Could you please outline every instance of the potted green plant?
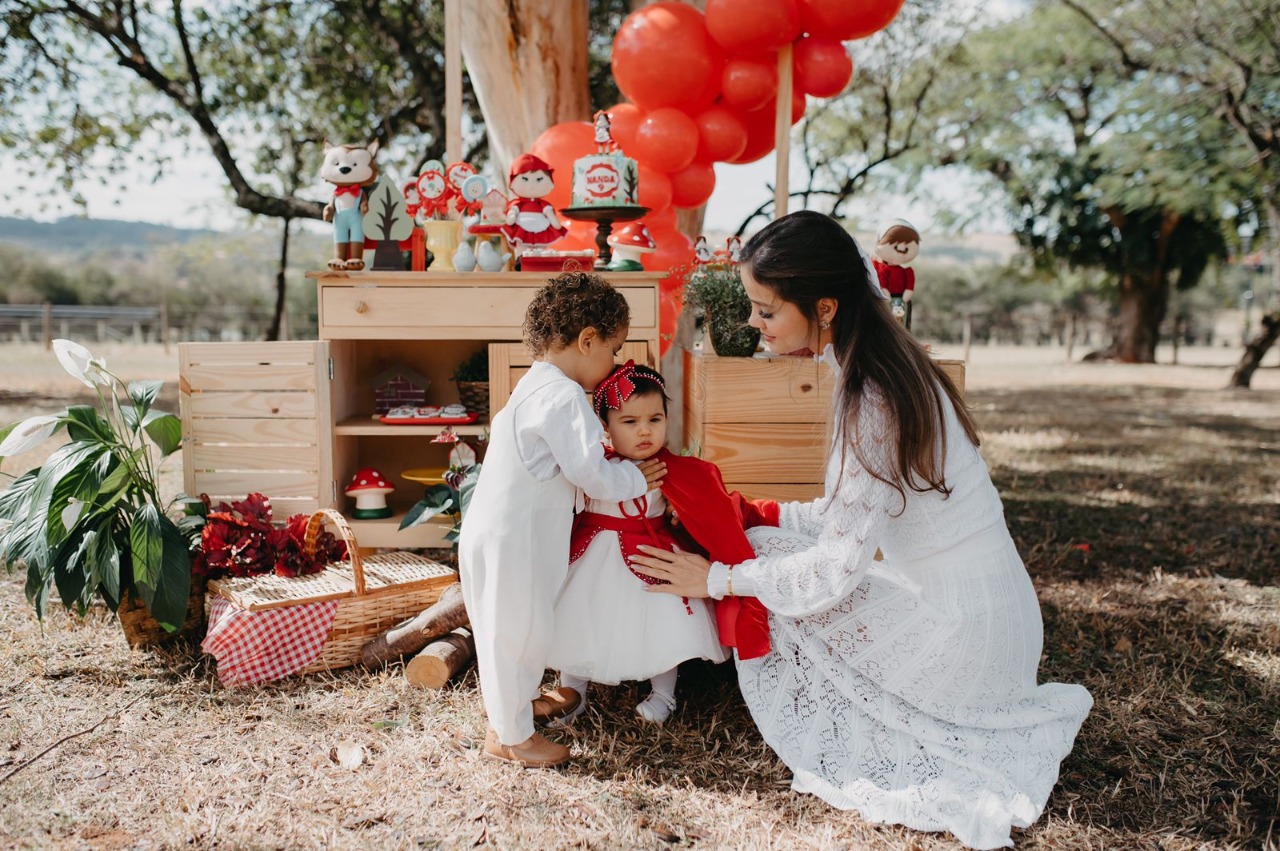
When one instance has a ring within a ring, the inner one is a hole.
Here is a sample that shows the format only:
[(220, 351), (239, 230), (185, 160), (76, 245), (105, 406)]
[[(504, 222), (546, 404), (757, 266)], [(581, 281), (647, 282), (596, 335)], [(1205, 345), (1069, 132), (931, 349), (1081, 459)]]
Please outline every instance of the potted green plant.
[(748, 325), (752, 307), (742, 284), (737, 264), (729, 262), (713, 262), (692, 266), (685, 279), (686, 302), (703, 313), (707, 330), (707, 337), (716, 355), (731, 357), (751, 357), (755, 352), (759, 343), (760, 331)]
[(399, 527), (402, 530), (424, 523), (440, 515), (448, 515), (454, 520), (454, 524), (444, 538), (456, 548), (465, 512), (469, 505), (481, 468), (476, 451), (456, 434), (451, 427), (446, 427), (432, 443), (446, 443), (454, 445), (449, 454), (449, 465), (443, 474), (443, 483), (432, 485), (426, 489), (423, 497), (408, 510)]
[(487, 416), (489, 404), (489, 368), (488, 353), (486, 349), (480, 349), (459, 364), (450, 378), (457, 384), (460, 400), (470, 413)]
[(51, 590), (56, 588), (64, 606), (83, 614), (96, 596), (118, 613), (132, 644), (149, 643), (145, 624), (131, 635), (126, 613), (148, 615), (165, 631), (176, 632), (188, 619), (192, 601), (191, 553), (198, 527), (173, 520), (170, 514), (180, 500), (165, 502), (158, 487), (157, 470), (162, 460), (182, 447), (180, 419), (152, 408), (163, 382), (135, 381), (126, 386), (84, 347), (68, 340), (55, 340), (52, 348), (67, 372), (98, 393), (98, 405), (71, 405), (58, 414), (38, 416), (0, 429), (0, 460), (29, 451), (65, 428), (69, 439), (40, 466), (17, 476), (0, 496), (0, 561), (10, 570), (21, 564), (27, 571), (26, 596), (43, 619)]

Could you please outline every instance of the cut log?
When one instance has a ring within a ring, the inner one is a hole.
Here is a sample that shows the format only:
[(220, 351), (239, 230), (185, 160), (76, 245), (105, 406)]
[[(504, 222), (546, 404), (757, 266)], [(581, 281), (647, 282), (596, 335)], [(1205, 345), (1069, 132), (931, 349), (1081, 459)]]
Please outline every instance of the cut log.
[(412, 685), (423, 688), (440, 689), (455, 675), (467, 666), (474, 657), (475, 651), (474, 641), (470, 631), (460, 627), (449, 634), (430, 643), (405, 666), (405, 678)]
[(447, 587), (435, 603), (415, 617), (405, 621), (378, 636), (363, 646), (361, 653), (361, 662), (366, 668), (375, 669), (385, 666), (388, 662), (417, 653), (435, 639), (447, 635), (453, 630), (469, 624), (469, 619), (464, 605), (460, 584), (455, 583)]

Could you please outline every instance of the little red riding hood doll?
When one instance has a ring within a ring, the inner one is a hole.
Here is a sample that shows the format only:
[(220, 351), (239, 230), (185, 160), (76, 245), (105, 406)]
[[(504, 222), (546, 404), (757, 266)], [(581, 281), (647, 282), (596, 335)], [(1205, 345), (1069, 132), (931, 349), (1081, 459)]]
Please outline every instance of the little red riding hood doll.
[(510, 169), (509, 184), (512, 194), (516, 197), (508, 204), (506, 224), (501, 228), (509, 241), (519, 250), (524, 247), (545, 245), (561, 238), (567, 233), (557, 216), (554, 209), (545, 199), (555, 187), (552, 178), (553, 170), (546, 162), (531, 154), (526, 153), (517, 158)]

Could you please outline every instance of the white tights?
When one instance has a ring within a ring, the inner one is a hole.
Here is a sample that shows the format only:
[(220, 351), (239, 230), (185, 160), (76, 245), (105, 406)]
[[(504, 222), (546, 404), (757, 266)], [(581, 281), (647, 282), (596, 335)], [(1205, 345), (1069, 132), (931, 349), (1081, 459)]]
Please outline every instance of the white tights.
[[(635, 711), (643, 720), (661, 725), (668, 719), (676, 706), (675, 691), (678, 675), (678, 669), (674, 668), (650, 678), (651, 693), (635, 707)], [(560, 686), (572, 688), (582, 696), (581, 706), (563, 720), (569, 721), (575, 718), (585, 710), (587, 703), (587, 688), (591, 682), (587, 679), (561, 671), (560, 678)]]

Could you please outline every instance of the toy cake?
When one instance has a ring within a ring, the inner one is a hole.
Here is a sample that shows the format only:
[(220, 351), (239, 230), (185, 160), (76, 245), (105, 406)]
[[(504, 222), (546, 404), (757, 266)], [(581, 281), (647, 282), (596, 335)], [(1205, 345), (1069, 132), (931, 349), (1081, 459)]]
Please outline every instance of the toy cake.
[(622, 153), (610, 134), (608, 113), (602, 112), (596, 114), (595, 130), (596, 153), (579, 158), (574, 162), (571, 201), (572, 207), (632, 206), (638, 204), (638, 174), (636, 161)]

